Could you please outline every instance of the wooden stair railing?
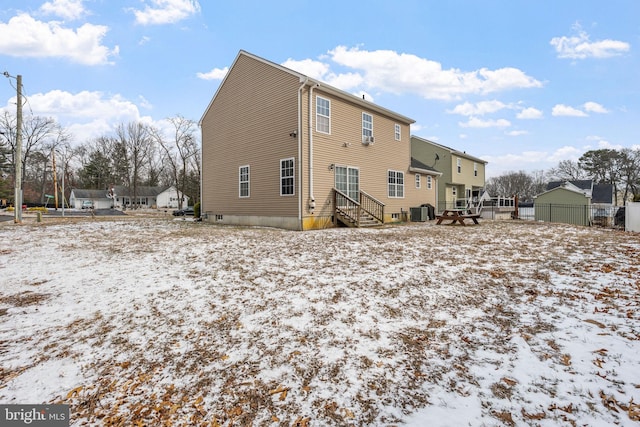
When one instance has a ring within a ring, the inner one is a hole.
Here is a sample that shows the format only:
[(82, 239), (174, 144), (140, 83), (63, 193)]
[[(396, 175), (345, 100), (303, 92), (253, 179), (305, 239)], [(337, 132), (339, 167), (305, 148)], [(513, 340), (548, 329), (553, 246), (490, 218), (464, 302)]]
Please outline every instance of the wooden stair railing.
[(362, 191), (359, 192), (360, 196), (360, 200), (356, 201), (340, 191), (334, 188), (332, 192), (333, 197), (334, 217), (334, 226), (339, 221), (350, 227), (357, 227), (379, 225), (384, 223), (384, 204), (373, 197)]

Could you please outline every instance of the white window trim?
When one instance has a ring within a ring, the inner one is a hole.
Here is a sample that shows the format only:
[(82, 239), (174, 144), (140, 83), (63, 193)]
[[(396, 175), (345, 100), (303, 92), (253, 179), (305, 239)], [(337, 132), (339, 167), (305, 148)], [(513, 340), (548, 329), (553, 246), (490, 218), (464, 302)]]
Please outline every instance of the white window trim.
[(457, 158), (457, 173), (460, 174), (461, 174), (462, 165), (461, 162), (461, 158)]
[[(320, 133), (327, 134), (331, 134), (331, 100), (328, 99), (320, 96), (316, 95), (316, 131)], [(321, 99), (328, 102), (329, 115), (327, 116), (323, 115), (318, 112), (318, 100)], [(328, 130), (328, 132), (323, 131), (318, 129), (318, 117), (320, 117), (327, 118), (329, 123)]]
[[(295, 196), (295, 158), (292, 157), (290, 158), (281, 159), (279, 165), (280, 163), (280, 196), (286, 197)], [(291, 194), (283, 194), (283, 179), (285, 178), (291, 178), (293, 181), (292, 185), (293, 191)], [(291, 177), (284, 177), (282, 173), (283, 171), (283, 162), (287, 162), (285, 161), (291, 161), (292, 165), (292, 173)]]
[(416, 189), (421, 189), (421, 175), (417, 173), (415, 175), (415, 185)]
[(478, 165), (475, 161), (474, 163), (474, 176), (477, 177), (478, 175)]
[(396, 141), (401, 141), (401, 127), (399, 124), (395, 124), (394, 129), (394, 136)]
[[(373, 137), (373, 115), (365, 112), (362, 112), (362, 136), (365, 137)], [(369, 129), (365, 127), (365, 119), (365, 115), (371, 118), (370, 119), (371, 128)]]
[(427, 178), (427, 189), (431, 190), (432, 188), (432, 180), (433, 180), (432, 176), (428, 175)]
[[(397, 198), (401, 199), (405, 197), (405, 175), (403, 171), (391, 170), (387, 170), (387, 196), (390, 198)], [(389, 174), (390, 172), (395, 174), (396, 183), (392, 184), (395, 186), (395, 195), (390, 195), (389, 186), (393, 185), (389, 183)], [(400, 174), (402, 177), (402, 184), (397, 184), (397, 179)], [(402, 196), (398, 196), (398, 188), (402, 188)]]
[[(239, 198), (249, 198), (250, 196), (250, 165), (241, 165), (243, 166), (239, 166), (238, 173), (239, 171), (238, 180), (239, 178), (238, 191)], [(247, 195), (242, 195), (242, 184), (246, 181), (242, 181), (242, 170), (243, 168), (247, 168)]]

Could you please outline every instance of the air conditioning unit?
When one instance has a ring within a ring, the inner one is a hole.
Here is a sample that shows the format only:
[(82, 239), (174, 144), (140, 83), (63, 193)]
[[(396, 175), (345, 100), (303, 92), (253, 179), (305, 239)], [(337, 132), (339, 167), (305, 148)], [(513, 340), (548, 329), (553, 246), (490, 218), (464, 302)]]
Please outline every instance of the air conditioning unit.
[(424, 222), (428, 220), (428, 208), (426, 207), (411, 207), (410, 209), (411, 221), (414, 222)]
[(364, 136), (363, 139), (363, 144), (368, 145), (373, 144), (374, 142), (374, 137), (372, 136)]

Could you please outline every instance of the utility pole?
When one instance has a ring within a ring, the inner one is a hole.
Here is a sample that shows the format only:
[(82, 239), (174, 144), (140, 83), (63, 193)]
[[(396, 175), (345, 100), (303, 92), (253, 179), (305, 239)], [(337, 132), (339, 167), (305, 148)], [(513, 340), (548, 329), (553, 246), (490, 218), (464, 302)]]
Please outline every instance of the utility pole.
[(57, 170), (55, 154), (55, 148), (53, 148), (51, 152), (52, 154), (52, 161), (53, 177), (54, 195), (55, 209), (57, 212), (58, 208), (58, 191), (57, 174)]
[[(22, 223), (22, 141), (22, 75), (17, 75), (17, 116), (16, 143), (15, 166), (15, 181), (14, 210), (15, 215), (14, 222), (18, 224)], [(9, 73), (5, 73), (6, 76)]]

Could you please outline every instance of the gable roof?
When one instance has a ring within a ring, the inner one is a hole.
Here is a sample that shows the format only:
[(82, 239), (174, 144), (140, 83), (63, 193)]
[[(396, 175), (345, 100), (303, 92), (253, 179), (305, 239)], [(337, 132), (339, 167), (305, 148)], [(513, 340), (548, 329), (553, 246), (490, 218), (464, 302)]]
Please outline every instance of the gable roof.
[(582, 190), (587, 190), (590, 192), (592, 191), (593, 181), (589, 179), (590, 180), (582, 180), (560, 181), (552, 181), (547, 184), (546, 190), (550, 190), (563, 185), (567, 182), (578, 188)]
[[(72, 192), (77, 199), (108, 199), (108, 190), (82, 189), (73, 189)], [(163, 186), (139, 186), (137, 189), (138, 197), (157, 197), (157, 196), (171, 187)], [(133, 190), (121, 185), (113, 186), (116, 196), (132, 196)]]
[(592, 180), (573, 180), (571, 181), (552, 181), (547, 184), (547, 191), (563, 186), (565, 189), (569, 185), (575, 189), (581, 191), (591, 198), (591, 203), (613, 204), (613, 184), (594, 184)]
[(84, 189), (72, 189), (73, 196), (77, 199), (108, 199), (107, 195), (108, 191), (106, 190)]
[[(165, 191), (169, 187), (165, 186), (137, 186), (137, 197), (155, 197), (159, 194)], [(133, 196), (133, 189), (125, 186), (118, 185), (114, 187), (114, 191), (117, 196)]]
[(432, 175), (437, 175), (439, 176), (443, 174), (434, 168), (423, 163), (416, 159), (411, 156), (410, 170), (411, 172), (424, 173)]
[(426, 143), (434, 146), (445, 151), (448, 151), (449, 153), (458, 157), (463, 157), (470, 160), (474, 161), (478, 163), (482, 163), (486, 165), (489, 162), (484, 160), (477, 157), (471, 155), (463, 151), (460, 151), (450, 147), (434, 142), (430, 140), (413, 135), (411, 135), (411, 139), (415, 139)]
[(224, 85), (229, 75), (231, 74), (239, 59), (244, 56), (266, 64), (298, 78), (301, 84), (318, 87), (327, 92), (337, 97), (359, 105), (366, 109), (391, 117), (403, 123), (408, 124), (415, 123), (415, 120), (365, 100), (358, 96), (348, 93), (330, 85), (278, 64), (255, 55), (243, 50), (240, 50), (204, 112), (198, 124), (202, 125), (204, 118), (210, 109), (221, 89)]
[(592, 192), (592, 203), (613, 204), (614, 198), (613, 184), (594, 184)]
[(591, 190), (585, 190), (578, 187), (574, 185), (569, 181), (565, 181), (560, 183), (560, 185), (553, 186), (552, 188), (548, 189), (541, 193), (535, 196), (534, 199), (538, 198), (538, 197), (552, 192), (561, 191), (568, 191), (579, 194), (587, 198), (591, 198)]

